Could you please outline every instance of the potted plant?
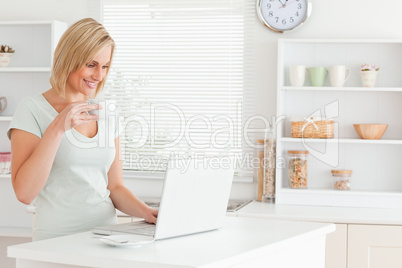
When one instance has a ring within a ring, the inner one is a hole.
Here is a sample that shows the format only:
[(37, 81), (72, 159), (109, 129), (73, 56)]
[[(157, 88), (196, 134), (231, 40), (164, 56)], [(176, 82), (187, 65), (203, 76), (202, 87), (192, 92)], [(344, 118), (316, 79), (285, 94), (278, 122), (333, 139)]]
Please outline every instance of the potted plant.
[(8, 67), (10, 63), (11, 57), (14, 53), (15, 52), (12, 48), (11, 46), (5, 45), (1, 45), (0, 48), (0, 67)]
[(360, 68), (361, 79), (363, 87), (374, 87), (375, 85), (376, 80), (378, 72), (380, 68), (376, 66), (373, 64), (363, 64)]

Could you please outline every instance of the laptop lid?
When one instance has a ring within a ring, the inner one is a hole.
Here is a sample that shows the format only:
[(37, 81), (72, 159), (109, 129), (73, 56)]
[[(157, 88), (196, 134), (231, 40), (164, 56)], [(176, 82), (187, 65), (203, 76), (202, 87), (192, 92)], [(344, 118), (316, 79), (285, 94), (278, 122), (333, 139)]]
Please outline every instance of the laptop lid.
[(164, 183), (154, 239), (162, 239), (207, 231), (221, 228), (223, 225), (229, 199), (234, 173), (234, 157), (213, 157), (209, 158), (174, 159), (169, 161)]

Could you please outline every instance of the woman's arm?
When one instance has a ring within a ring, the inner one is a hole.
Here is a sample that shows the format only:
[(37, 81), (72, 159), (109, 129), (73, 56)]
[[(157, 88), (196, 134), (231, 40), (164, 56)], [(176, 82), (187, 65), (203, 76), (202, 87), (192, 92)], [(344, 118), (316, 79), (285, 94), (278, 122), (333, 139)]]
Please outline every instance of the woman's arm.
[(63, 135), (65, 131), (79, 125), (96, 119), (97, 117), (81, 113), (84, 111), (94, 109), (93, 104), (92, 106), (85, 104), (85, 106), (76, 103), (67, 106), (54, 120), (45, 131), (44, 135), (40, 138), (33, 134), (19, 129), (11, 129), (12, 175), (12, 183), (17, 199), (24, 204), (30, 204), (39, 193), (45, 184), (50, 173), (52, 165)]
[(46, 131), (41, 139), (35, 135), (25, 131), (17, 129), (12, 129), (11, 136), (12, 167), (11, 165), (12, 175), (12, 183), (17, 199), (24, 204), (30, 204), (42, 189), (48, 177), (53, 161), (61, 140), (62, 135), (55, 130), (49, 129)]
[(148, 222), (152, 223), (156, 223), (158, 211), (149, 207), (143, 202), (134, 195), (129, 189), (124, 186), (122, 174), (122, 169), (121, 152), (119, 138), (115, 139), (116, 154), (115, 159), (110, 168), (108, 174), (108, 188), (110, 191), (110, 196), (112, 200), (115, 207), (122, 212), (132, 216), (143, 218)]

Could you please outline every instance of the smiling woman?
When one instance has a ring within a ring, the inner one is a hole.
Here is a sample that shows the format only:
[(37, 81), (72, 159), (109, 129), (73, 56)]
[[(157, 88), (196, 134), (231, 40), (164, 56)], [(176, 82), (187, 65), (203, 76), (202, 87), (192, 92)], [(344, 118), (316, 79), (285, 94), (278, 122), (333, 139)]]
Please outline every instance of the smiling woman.
[[(157, 210), (152, 209), (134, 196), (123, 184), (118, 125), (116, 120), (98, 120), (98, 115), (92, 115), (87, 112), (103, 109), (98, 105), (89, 103), (88, 99), (96, 96), (103, 88), (113, 56), (114, 42), (109, 34), (101, 24), (92, 19), (84, 19), (75, 23), (64, 33), (55, 51), (51, 78), (50, 80), (52, 88), (42, 94), (27, 98), (21, 102), (15, 113), (7, 134), (11, 140), (12, 160), (12, 182), (16, 196), (22, 203), (29, 204), (36, 198), (36, 209), (33, 230), (33, 239), (38, 240), (90, 230), (97, 226), (116, 223), (116, 208), (129, 215), (145, 218), (149, 222), (156, 223)], [(105, 145), (103, 141), (104, 133), (112, 129), (113, 141)], [(88, 143), (97, 145), (89, 148)]]

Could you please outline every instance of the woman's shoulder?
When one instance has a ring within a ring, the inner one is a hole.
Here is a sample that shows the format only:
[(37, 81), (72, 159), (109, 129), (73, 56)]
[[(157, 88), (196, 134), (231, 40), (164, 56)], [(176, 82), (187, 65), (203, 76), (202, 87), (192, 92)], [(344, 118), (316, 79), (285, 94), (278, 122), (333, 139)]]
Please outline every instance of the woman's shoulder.
[(25, 105), (29, 106), (33, 105), (35, 106), (40, 105), (44, 102), (43, 101), (44, 98), (42, 94), (37, 94), (37, 95), (25, 97), (21, 100), (20, 105)]
[(44, 98), (41, 94), (39, 94), (37, 95), (25, 97), (22, 99), (18, 105), (17, 110), (28, 110), (32, 112), (32, 113), (36, 113), (40, 111), (42, 109), (39, 109), (45, 105)]
[(25, 97), (21, 100), (16, 109), (14, 113), (14, 118), (23, 117), (33, 117), (35, 118), (42, 115), (43, 114), (45, 105), (44, 101), (44, 97), (40, 94), (37, 95)]

